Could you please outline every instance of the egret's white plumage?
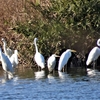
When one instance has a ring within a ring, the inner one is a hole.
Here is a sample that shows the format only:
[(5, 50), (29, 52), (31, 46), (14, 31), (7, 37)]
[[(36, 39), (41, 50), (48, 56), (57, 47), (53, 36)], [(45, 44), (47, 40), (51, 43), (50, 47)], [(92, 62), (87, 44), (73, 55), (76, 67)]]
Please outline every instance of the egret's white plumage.
[(40, 53), (38, 52), (38, 48), (36, 42), (38, 39), (36, 37), (34, 40), (34, 43), (36, 51), (34, 58), (36, 63), (38, 63), (36, 64), (42, 68), (40, 69), (44, 69), (45, 67), (45, 61), (44, 56)]
[(86, 63), (87, 67), (90, 63), (91, 65), (91, 62), (93, 62), (97, 60), (97, 59), (100, 55), (100, 48), (98, 47), (94, 47), (90, 52), (87, 59)]
[(13, 70), (12, 65), (8, 57), (2, 52), (1, 48), (0, 47), (0, 56), (3, 69), (6, 73), (7, 74), (7, 78), (13, 78)]
[(18, 58), (18, 50), (14, 50), (14, 54), (11, 54), (13, 55), (9, 58), (12, 64), (12, 68), (13, 66), (15, 68), (18, 64), (19, 63)]
[(97, 46), (100, 47), (100, 39), (98, 39), (97, 42)]
[(49, 72), (52, 72), (55, 67), (56, 63), (56, 57), (60, 57), (55, 54), (53, 54), (48, 58), (47, 63), (47, 64)]
[(97, 42), (97, 46), (92, 49), (89, 54), (87, 59), (86, 64), (87, 66), (93, 62), (95, 62), (98, 58), (100, 55), (100, 39), (98, 39)]
[(11, 57), (13, 53), (13, 51), (9, 48), (7, 48), (7, 44), (4, 38), (1, 39), (3, 43), (3, 47), (5, 55), (9, 57)]
[(65, 68), (64, 67), (67, 63), (72, 54), (70, 53), (73, 52), (77, 52), (75, 50), (67, 49), (65, 52), (64, 51), (60, 57), (58, 67), (58, 71), (61, 71), (63, 69), (61, 68)]

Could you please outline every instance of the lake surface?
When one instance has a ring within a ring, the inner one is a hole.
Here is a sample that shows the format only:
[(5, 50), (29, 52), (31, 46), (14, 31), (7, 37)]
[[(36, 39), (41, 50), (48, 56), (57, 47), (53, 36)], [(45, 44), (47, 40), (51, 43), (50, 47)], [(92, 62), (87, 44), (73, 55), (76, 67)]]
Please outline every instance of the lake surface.
[(0, 100), (100, 100), (100, 73), (98, 70), (88, 69), (85, 73), (84, 69), (80, 68), (71, 68), (68, 73), (66, 72), (60, 72), (56, 71), (52, 74), (50, 74), (46, 71), (38, 71), (26, 68), (27, 69), (20, 70), (16, 70), (15, 76), (14, 79), (10, 80), (6, 80), (4, 79), (4, 75), (2, 70), (0, 70)]

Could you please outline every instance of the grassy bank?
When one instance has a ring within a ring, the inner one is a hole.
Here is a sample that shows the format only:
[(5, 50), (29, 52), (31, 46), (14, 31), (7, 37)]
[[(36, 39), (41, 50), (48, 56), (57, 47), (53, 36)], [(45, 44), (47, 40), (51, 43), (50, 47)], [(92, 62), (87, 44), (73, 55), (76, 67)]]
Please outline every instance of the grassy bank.
[[(17, 0), (11, 1), (13, 0), (4, 1), (0, 0), (0, 16), (1, 14), (0, 23), (0, 38), (5, 37), (7, 41), (9, 47), (13, 49), (18, 49), (20, 54), (20, 63), (24, 66), (31, 66), (35, 65), (33, 58), (35, 51), (34, 45), (33, 42), (35, 36), (39, 39), (38, 43), (39, 51), (44, 55), (46, 60), (52, 53), (56, 53), (59, 54), (62, 49), (66, 49), (69, 48), (74, 49), (83, 56), (88, 52), (89, 52), (92, 47), (96, 45), (96, 41), (99, 37), (99, 30), (100, 23), (99, 18), (100, 10), (99, 12), (100, 5), (99, 7), (100, 3), (99, 0), (94, 1), (92, 0), (91, 1), (87, 0), (83, 1), (79, 0), (66, 0), (37, 0)], [(0, 43), (2, 47), (2, 42), (0, 42)]]

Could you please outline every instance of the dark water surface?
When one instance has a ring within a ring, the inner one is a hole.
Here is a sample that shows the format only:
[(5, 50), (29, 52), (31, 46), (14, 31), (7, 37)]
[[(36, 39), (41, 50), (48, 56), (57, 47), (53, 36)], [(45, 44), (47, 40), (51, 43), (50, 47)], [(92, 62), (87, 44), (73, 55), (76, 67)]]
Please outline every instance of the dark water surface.
[(17, 70), (15, 74), (16, 74), (14, 78), (15, 79), (9, 80), (5, 80), (4, 78), (3, 71), (0, 71), (0, 100), (100, 100), (100, 73), (98, 70), (88, 69), (87, 70), (87, 74), (83, 69), (79, 68), (76, 71), (75, 67), (74, 69), (70, 69), (68, 73), (66, 72), (55, 72), (52, 74), (48, 74), (47, 71), (37, 71), (30, 69)]

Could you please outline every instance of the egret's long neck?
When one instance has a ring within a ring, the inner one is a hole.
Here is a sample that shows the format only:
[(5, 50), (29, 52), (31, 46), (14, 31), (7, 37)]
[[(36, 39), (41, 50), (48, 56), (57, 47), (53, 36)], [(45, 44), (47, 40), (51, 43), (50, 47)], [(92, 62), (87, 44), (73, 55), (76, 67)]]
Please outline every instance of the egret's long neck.
[(3, 42), (4, 46), (3, 44), (4, 52), (7, 56), (7, 52), (6, 43), (5, 41)]
[(37, 41), (34, 41), (36, 52), (38, 52), (38, 48), (36, 42)]
[(0, 59), (2, 62), (1, 58), (2, 60), (3, 58), (2, 52), (0, 47)]
[(0, 56), (2, 56), (2, 52), (0, 48)]
[(100, 50), (100, 46), (97, 45), (97, 46)]

